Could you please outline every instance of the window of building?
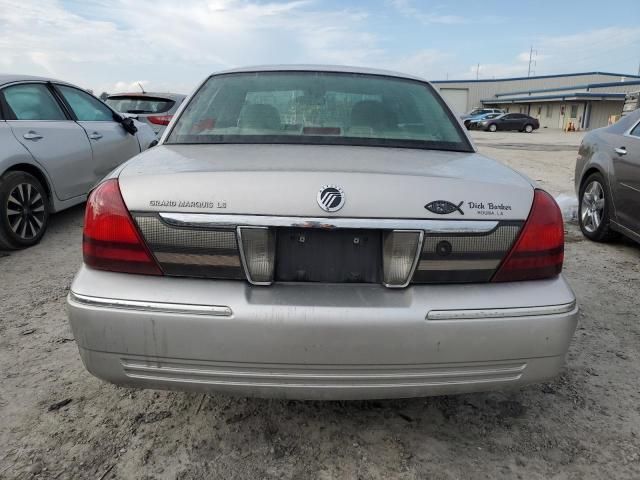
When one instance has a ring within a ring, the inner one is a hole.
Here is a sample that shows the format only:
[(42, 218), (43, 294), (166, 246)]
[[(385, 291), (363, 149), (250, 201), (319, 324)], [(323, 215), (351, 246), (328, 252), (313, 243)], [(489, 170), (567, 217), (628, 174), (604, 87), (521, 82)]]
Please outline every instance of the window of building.
[(578, 114), (578, 105), (574, 105), (576, 104), (572, 105), (571, 104), (570, 118), (577, 118)]
[(546, 118), (552, 118), (552, 116), (553, 108), (551, 104), (547, 104), (546, 107)]

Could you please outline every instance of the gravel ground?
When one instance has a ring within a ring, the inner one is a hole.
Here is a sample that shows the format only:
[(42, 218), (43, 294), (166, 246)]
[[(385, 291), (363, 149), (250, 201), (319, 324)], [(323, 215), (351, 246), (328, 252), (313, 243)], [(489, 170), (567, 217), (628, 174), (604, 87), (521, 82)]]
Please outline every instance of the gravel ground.
[[(638, 322), (639, 246), (625, 240), (605, 245), (585, 241), (575, 225), (568, 225), (565, 273), (576, 292), (581, 308), (580, 323), (569, 352), (566, 370), (554, 381), (513, 391), (395, 401), (340, 402), (296, 402), (123, 389), (101, 382), (84, 371), (66, 317), (64, 300), (80, 259), (81, 206), (53, 217), (50, 230), (40, 245), (26, 251), (0, 255), (0, 478), (252, 478), (263, 478), (546, 479), (640, 478), (640, 327)], [(474, 133), (481, 151), (525, 172), (554, 194), (572, 193), (573, 165), (580, 135), (541, 131), (530, 135), (514, 133)]]

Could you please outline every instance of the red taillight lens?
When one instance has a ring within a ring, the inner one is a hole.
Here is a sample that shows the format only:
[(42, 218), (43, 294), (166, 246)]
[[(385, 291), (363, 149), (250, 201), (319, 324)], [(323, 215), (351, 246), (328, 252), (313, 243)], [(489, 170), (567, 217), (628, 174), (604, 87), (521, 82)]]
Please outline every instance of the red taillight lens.
[(150, 122), (157, 125), (161, 125), (165, 126), (169, 124), (173, 116), (174, 115), (151, 115), (146, 117), (149, 121)]
[(533, 204), (527, 220), (516, 242), (491, 281), (498, 282), (529, 280), (548, 278), (558, 275), (562, 269), (564, 246), (564, 233), (562, 216), (559, 208), (554, 199), (547, 193), (541, 190), (535, 190)]
[(90, 195), (87, 202), (83, 235), (83, 255), (85, 264), (96, 269), (120, 272), (153, 275), (163, 275), (144, 243), (125, 205), (121, 195), (117, 179), (110, 179), (99, 185)]

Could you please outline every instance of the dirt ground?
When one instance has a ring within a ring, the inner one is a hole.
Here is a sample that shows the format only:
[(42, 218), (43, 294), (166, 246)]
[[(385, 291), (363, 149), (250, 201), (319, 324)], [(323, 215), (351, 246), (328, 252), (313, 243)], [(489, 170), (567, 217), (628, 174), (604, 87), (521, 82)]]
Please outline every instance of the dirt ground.
[[(638, 290), (640, 283), (640, 246), (624, 240), (605, 245), (585, 241), (575, 225), (568, 224), (565, 273), (577, 295), (581, 307), (580, 320), (563, 373), (553, 381), (513, 391), (395, 401), (339, 402), (297, 402), (122, 389), (100, 381), (84, 371), (65, 315), (65, 296), (81, 259), (80, 246), (83, 208), (79, 207), (53, 217), (50, 230), (40, 245), (25, 251), (0, 255), (0, 478), (104, 478), (179, 479), (222, 478), (272, 479), (280, 478), (523, 479), (640, 479), (640, 324)], [(474, 133), (481, 151), (523, 171), (553, 193), (572, 193), (573, 166), (580, 135), (541, 131), (530, 135), (514, 133)]]

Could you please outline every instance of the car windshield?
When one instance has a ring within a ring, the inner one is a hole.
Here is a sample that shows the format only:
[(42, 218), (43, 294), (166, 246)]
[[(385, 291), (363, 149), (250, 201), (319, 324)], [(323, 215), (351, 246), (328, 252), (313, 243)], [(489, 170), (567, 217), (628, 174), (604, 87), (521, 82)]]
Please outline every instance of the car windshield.
[(430, 85), (417, 81), (376, 75), (324, 72), (254, 72), (217, 75), (208, 79), (191, 100), (177, 121), (166, 142), (170, 144), (199, 143), (273, 143), (380, 146), (472, 151), (471, 146), (452, 115)]
[(489, 110), (475, 110), (471, 112), (470, 115), (475, 116), (483, 115), (489, 112)]
[(171, 109), (175, 102), (170, 99), (150, 97), (130, 96), (118, 95), (120, 96), (112, 96), (106, 99), (106, 103), (115, 110), (122, 113), (136, 113), (140, 114), (151, 113), (165, 113)]

